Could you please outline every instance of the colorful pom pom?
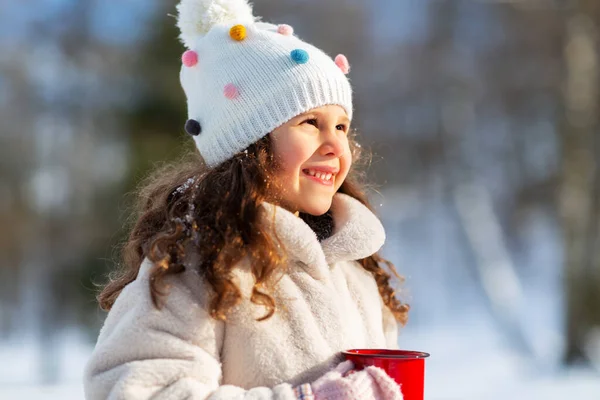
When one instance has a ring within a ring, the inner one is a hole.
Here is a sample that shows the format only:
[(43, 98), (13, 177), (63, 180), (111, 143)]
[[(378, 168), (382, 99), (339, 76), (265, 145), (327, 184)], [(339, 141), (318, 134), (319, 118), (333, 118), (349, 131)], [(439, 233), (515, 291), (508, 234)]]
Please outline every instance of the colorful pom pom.
[(292, 26), (285, 24), (280, 24), (277, 29), (277, 31), (278, 33), (286, 36), (290, 36), (293, 35), (294, 30)]
[(178, 0), (176, 8), (178, 12), (177, 19), (177, 25), (181, 31), (180, 38), (188, 49), (194, 48), (198, 38), (205, 36), (215, 25), (226, 24), (242, 23), (242, 21), (253, 21), (255, 18), (252, 11), (252, 7), (247, 0)]
[(309, 55), (305, 50), (299, 49), (294, 49), (290, 54), (291, 57), (293, 61), (299, 64), (303, 64), (307, 63), (309, 59)]
[(224, 86), (224, 94), (226, 98), (230, 99), (234, 99), (238, 97), (239, 95), (239, 91), (236, 86), (232, 83), (230, 83)]
[(185, 124), (185, 131), (189, 134), (193, 136), (198, 136), (201, 132), (201, 127), (200, 123), (196, 120), (192, 119), (188, 119)]
[(350, 66), (348, 60), (346, 56), (342, 54), (340, 54), (335, 57), (335, 64), (341, 69), (344, 74), (348, 74), (350, 70)]
[(236, 25), (231, 28), (229, 33), (230, 33), (231, 38), (232, 38), (237, 41), (241, 41), (245, 39), (247, 35), (245, 26), (243, 25)]
[(192, 67), (196, 65), (198, 61), (198, 56), (196, 52), (192, 50), (188, 50), (184, 52), (182, 56), (182, 60), (183, 64), (187, 67)]

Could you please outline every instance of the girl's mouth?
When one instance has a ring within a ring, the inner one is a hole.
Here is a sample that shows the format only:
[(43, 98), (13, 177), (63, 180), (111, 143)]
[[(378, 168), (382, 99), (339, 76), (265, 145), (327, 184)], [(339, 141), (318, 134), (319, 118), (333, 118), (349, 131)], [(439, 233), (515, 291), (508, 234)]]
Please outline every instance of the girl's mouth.
[(305, 176), (309, 179), (322, 184), (326, 186), (333, 186), (335, 177), (335, 174), (322, 172), (310, 169), (301, 170)]

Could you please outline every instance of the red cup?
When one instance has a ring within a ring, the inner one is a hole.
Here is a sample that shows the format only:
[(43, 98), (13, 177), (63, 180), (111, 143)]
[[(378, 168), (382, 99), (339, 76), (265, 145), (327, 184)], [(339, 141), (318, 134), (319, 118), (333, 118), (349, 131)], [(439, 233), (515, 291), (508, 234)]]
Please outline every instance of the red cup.
[(353, 349), (342, 352), (347, 360), (352, 361), (357, 369), (360, 370), (368, 366), (374, 366), (379, 367), (386, 371), (389, 376), (400, 385), (404, 400), (424, 400), (424, 394), (425, 358), (429, 357), (428, 353), (415, 351), (399, 350), (373, 349)]

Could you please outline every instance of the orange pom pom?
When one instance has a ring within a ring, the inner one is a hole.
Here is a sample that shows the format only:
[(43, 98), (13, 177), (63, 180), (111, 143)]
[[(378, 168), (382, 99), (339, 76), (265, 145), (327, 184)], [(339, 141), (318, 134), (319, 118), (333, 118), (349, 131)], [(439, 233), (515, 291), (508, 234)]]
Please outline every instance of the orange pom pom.
[(236, 25), (231, 28), (229, 33), (230, 33), (231, 38), (237, 41), (241, 41), (245, 39), (247, 35), (245, 26), (243, 25)]

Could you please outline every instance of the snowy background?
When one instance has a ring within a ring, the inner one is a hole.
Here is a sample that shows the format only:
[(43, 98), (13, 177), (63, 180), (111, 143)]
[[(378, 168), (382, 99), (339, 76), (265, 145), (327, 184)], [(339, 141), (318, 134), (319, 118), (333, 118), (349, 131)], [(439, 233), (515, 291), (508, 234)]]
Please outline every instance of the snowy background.
[[(399, 333), (400, 348), (430, 352), (426, 365), (426, 400), (565, 399), (600, 399), (600, 155), (600, 2), (593, 0), (326, 0), (255, 0), (255, 11), (269, 21), (292, 24), (300, 36), (334, 54), (345, 53), (351, 62), (360, 142), (376, 154), (368, 172), (378, 187), (370, 197), (389, 234), (382, 254), (394, 263), (405, 279), (398, 292), (412, 307), (408, 326)], [(0, 0), (0, 249), (0, 399), (82, 399), (81, 373), (105, 316), (93, 299), (117, 255), (115, 248), (124, 238), (129, 194), (155, 163), (176, 159), (190, 142), (183, 131), (186, 105), (177, 79), (182, 48), (176, 41), (173, 0)]]

